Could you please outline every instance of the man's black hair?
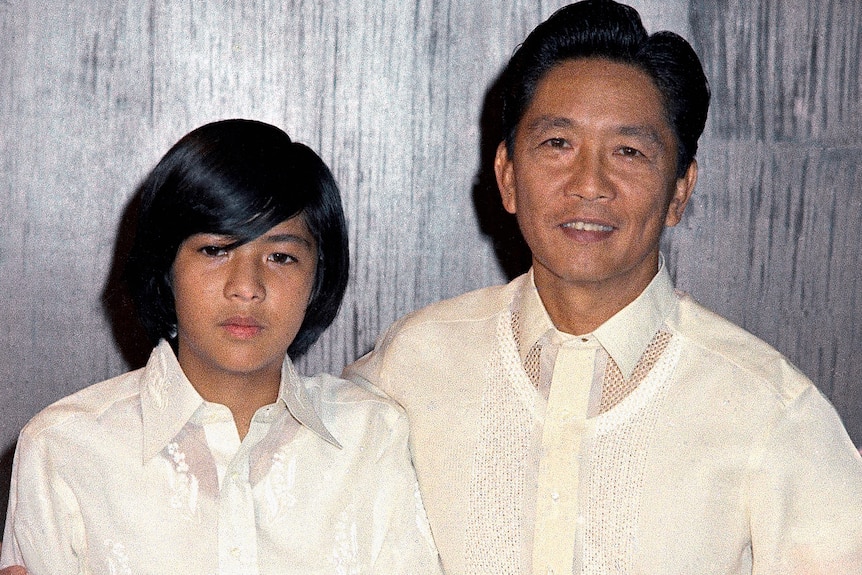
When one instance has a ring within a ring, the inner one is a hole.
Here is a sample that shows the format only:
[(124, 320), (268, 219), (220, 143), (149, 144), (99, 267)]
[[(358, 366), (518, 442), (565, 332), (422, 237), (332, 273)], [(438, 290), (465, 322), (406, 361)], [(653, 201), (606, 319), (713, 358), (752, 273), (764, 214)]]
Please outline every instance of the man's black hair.
[(682, 177), (695, 157), (699, 138), (704, 129), (710, 97), (709, 86), (700, 61), (690, 44), (678, 34), (666, 31), (648, 34), (637, 11), (629, 6), (610, 0), (585, 0), (561, 8), (548, 19), (534, 29), (513, 55), (503, 75), (502, 100), (502, 119), (503, 135), (509, 156), (513, 155), (516, 129), (535, 93), (538, 84), (552, 68), (568, 60), (584, 58), (602, 58), (636, 67), (650, 77), (662, 95), (667, 120), (677, 140), (677, 177)]

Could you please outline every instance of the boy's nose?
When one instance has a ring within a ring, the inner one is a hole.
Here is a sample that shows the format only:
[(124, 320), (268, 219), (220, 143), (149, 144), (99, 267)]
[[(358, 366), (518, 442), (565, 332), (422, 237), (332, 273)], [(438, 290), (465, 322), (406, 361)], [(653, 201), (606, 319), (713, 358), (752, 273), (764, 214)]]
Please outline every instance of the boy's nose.
[(230, 268), (225, 286), (224, 296), (231, 299), (235, 298), (244, 301), (264, 298), (266, 293), (258, 263), (252, 258), (243, 256), (235, 253), (230, 264)]

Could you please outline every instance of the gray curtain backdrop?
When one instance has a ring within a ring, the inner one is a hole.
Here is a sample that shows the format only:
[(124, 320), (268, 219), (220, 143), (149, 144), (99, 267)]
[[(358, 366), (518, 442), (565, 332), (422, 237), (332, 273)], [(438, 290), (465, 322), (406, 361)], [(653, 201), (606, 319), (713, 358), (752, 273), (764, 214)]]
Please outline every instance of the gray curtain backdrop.
[[(352, 277), (341, 313), (333, 326), (299, 364), (301, 371), (337, 371), (370, 348), (378, 334), (400, 315), (431, 302), (506, 279), (523, 270), (523, 252), (497, 198), (489, 163), (496, 143), (495, 80), (508, 57), (530, 29), (565, 2), (561, 0), (326, 0), (314, 1), (0, 0), (0, 425), (0, 505), (3, 511), (16, 433), (34, 413), (59, 397), (142, 364), (148, 351), (117, 288), (116, 273), (128, 241), (131, 200), (141, 179), (173, 142), (196, 125), (225, 117), (250, 117), (277, 124), (318, 151), (332, 169), (343, 190), (352, 248)], [(855, 442), (862, 442), (862, 112), (860, 103), (862, 3), (857, 0), (640, 0), (635, 3), (650, 30), (672, 29), (691, 39), (702, 58), (715, 94), (699, 157), (702, 175), (684, 222), (665, 236), (664, 251), (679, 287), (777, 347), (804, 371), (835, 404)]]

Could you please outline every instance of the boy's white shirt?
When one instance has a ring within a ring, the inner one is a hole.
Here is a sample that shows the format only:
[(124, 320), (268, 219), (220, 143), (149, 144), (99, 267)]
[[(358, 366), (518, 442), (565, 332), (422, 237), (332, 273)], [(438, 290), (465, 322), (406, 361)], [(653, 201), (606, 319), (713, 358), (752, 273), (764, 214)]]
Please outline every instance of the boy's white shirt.
[(399, 408), (379, 392), (327, 375), (300, 377), (286, 357), (278, 401), (258, 409), (242, 442), (228, 407), (205, 402), (186, 379), (169, 345), (163, 341), (153, 352), (146, 367), (87, 388), (46, 408), (23, 429), (17, 445), (1, 565), (24, 564), (32, 575), (170, 572), (191, 574), (318, 573), (441, 573), (409, 457), (407, 420)]

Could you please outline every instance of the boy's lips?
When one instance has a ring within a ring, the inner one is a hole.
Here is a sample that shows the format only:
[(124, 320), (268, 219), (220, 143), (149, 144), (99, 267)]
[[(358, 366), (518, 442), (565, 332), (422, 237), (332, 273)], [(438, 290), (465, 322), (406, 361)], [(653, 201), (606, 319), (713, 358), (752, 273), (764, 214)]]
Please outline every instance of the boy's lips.
[(258, 321), (251, 317), (239, 316), (234, 316), (223, 321), (219, 325), (226, 330), (229, 334), (242, 339), (246, 339), (254, 336), (261, 332), (264, 328)]

